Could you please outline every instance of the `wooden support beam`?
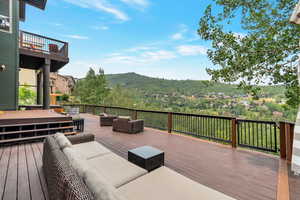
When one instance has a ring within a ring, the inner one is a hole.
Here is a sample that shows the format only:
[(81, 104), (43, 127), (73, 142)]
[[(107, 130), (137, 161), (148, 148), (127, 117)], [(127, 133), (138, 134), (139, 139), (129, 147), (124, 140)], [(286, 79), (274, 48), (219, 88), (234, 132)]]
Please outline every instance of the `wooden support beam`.
[(36, 82), (37, 86), (37, 105), (42, 105), (43, 101), (43, 74), (41, 69), (37, 74), (36, 77), (37, 75), (37, 84)]
[(231, 139), (232, 143), (232, 147), (235, 148), (237, 147), (237, 119), (232, 119), (232, 137)]
[(286, 126), (286, 158), (289, 164), (290, 162), (291, 164), (292, 156), (293, 145), (294, 131), (294, 124), (291, 124), (287, 123)]
[(45, 109), (49, 109), (50, 107), (50, 68), (51, 60), (47, 59), (45, 59), (45, 62), (43, 68), (43, 108)]
[(169, 112), (168, 115), (168, 133), (171, 133), (172, 131), (173, 123), (172, 125), (173, 120), (172, 119), (173, 117), (171, 112)]
[(286, 123), (284, 122), (280, 122), (280, 155), (282, 159), (286, 159), (287, 152), (285, 151), (287, 151), (286, 146)]

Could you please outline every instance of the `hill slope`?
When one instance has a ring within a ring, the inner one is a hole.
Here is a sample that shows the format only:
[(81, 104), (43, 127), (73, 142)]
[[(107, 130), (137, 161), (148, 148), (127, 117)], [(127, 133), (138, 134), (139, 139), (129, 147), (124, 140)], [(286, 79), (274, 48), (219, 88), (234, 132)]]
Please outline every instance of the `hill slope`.
[[(233, 84), (229, 84), (217, 83), (209, 81), (183, 80), (169, 80), (149, 77), (141, 75), (134, 73), (125, 73), (123, 74), (110, 74), (106, 75), (107, 80), (110, 87), (118, 85), (130, 89), (135, 89), (145, 95), (150, 95), (157, 94), (161, 95), (166, 94), (173, 94), (191, 96), (199, 96), (219, 94), (219, 95), (232, 96), (236, 95), (238, 96), (242, 95), (246, 95), (244, 91), (236, 88), (238, 87)], [(271, 97), (284, 94), (284, 88), (280, 86), (262, 86), (262, 92), (263, 96), (267, 97)]]

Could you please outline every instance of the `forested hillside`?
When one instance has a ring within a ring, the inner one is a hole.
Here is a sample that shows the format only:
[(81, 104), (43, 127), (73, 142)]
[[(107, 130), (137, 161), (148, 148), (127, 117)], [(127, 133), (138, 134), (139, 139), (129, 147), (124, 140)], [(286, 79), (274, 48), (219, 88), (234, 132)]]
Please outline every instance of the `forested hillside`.
[[(159, 94), (178, 94), (182, 95), (199, 97), (209, 95), (238, 96), (247, 95), (243, 90), (237, 89), (237, 85), (229, 84), (217, 83), (209, 81), (182, 80), (169, 80), (165, 79), (153, 78), (141, 75), (134, 73), (125, 73), (123, 74), (112, 74), (106, 75), (106, 78), (110, 87), (118, 85), (125, 88), (132, 89), (136, 89), (141, 92), (148, 95)], [(284, 96), (284, 87), (278, 86), (266, 86), (262, 88), (260, 96), (263, 97), (272, 97), (280, 95)]]
[[(144, 76), (134, 73), (126, 73), (124, 74), (114, 74), (106, 75), (106, 79), (109, 87), (111, 88), (115, 95), (111, 96), (110, 100), (105, 102), (111, 105), (124, 105), (132, 107), (155, 110), (160, 110), (178, 112), (233, 116), (241, 118), (253, 119), (276, 120), (288, 120), (293, 121), (296, 114), (296, 110), (286, 105), (286, 99), (284, 93), (284, 87), (280, 86), (262, 86), (258, 96), (260, 98), (254, 98), (244, 91), (237, 88), (237, 85), (219, 83), (208, 81), (182, 80), (170, 80), (155, 78)], [(118, 103), (109, 103), (116, 101), (118, 98)]]

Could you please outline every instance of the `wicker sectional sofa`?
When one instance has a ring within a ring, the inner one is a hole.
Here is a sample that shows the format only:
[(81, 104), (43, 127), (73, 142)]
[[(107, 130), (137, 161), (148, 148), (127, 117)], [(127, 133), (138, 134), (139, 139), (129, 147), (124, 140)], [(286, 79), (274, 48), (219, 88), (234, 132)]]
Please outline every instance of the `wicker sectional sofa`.
[(52, 200), (180, 200), (184, 199), (189, 200), (232, 200), (234, 199), (223, 194), (193, 181), (166, 167), (161, 167), (149, 173), (145, 170), (131, 163), (115, 154), (94, 140), (94, 135), (90, 134), (85, 134), (67, 137), (57, 134), (54, 136), (48, 136), (45, 141), (44, 145), (43, 160), (43, 169), (48, 189), (49, 197)]

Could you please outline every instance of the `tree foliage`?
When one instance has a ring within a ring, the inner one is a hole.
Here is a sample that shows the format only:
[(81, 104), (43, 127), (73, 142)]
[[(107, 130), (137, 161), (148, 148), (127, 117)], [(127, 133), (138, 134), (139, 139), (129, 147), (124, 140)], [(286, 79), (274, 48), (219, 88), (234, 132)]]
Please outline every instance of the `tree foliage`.
[[(286, 88), (286, 95), (288, 99), (288, 105), (297, 106), (300, 101), (299, 97), (300, 93), (297, 77), (297, 68), (296, 64), (298, 59), (299, 45), (300, 26), (289, 23), (289, 18), (298, 0), (213, 0), (211, 4), (206, 9), (204, 15), (200, 20), (198, 33), (202, 38), (211, 42), (211, 49), (208, 50), (208, 56), (213, 63), (219, 68), (215, 69), (207, 69), (213, 80), (217, 81), (232, 82), (240, 82), (239, 87), (251, 92), (253, 96), (257, 96), (259, 92), (259, 88), (254, 85), (263, 84), (284, 84)], [(243, 35), (228, 31), (228, 25), (236, 22), (239, 19), (243, 29), (247, 31), (247, 34)]]
[[(119, 85), (117, 85), (112, 88), (107, 96), (104, 101), (104, 105), (113, 106), (129, 107), (133, 107), (137, 106), (137, 104), (135, 100), (136, 99), (136, 95), (134, 91), (124, 88)], [(139, 102), (141, 102), (140, 100)]]
[(92, 104), (102, 104), (104, 99), (110, 90), (107, 87), (104, 71), (101, 69), (99, 69), (99, 73), (97, 75), (95, 72), (92, 68), (90, 68), (85, 78), (78, 81), (75, 86), (73, 93), (79, 100), (81, 103)]
[(19, 87), (19, 104), (22, 105), (32, 105), (36, 103), (36, 92), (35, 92), (31, 89), (29, 88), (31, 87), (26, 85), (24, 86)]

